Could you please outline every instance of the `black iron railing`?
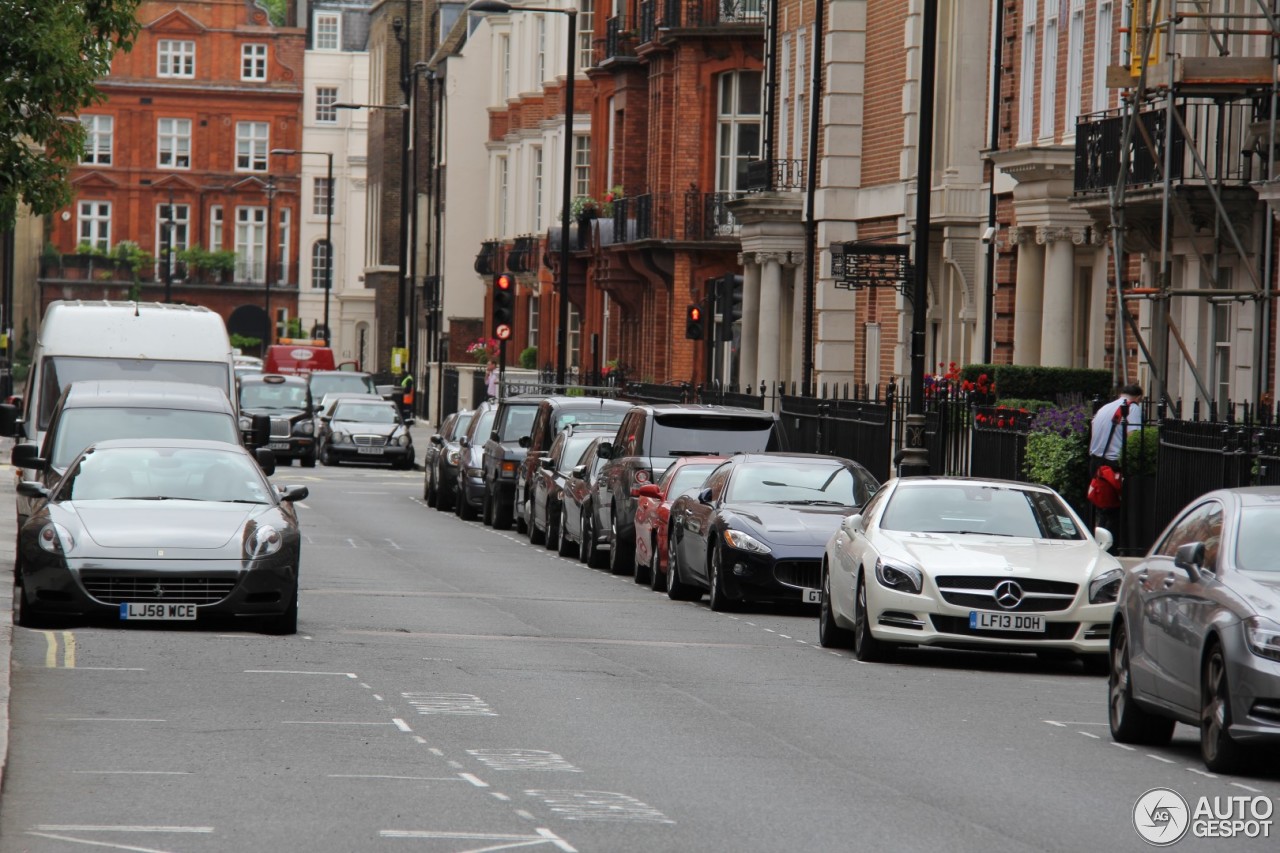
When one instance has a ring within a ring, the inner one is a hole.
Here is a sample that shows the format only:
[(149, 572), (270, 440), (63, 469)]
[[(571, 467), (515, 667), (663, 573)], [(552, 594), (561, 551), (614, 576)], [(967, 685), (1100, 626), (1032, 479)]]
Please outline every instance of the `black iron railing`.
[(515, 273), (522, 273), (533, 272), (538, 268), (539, 262), (537, 254), (538, 238), (531, 235), (517, 237), (506, 256), (506, 267), (508, 271)]
[(740, 225), (727, 206), (727, 202), (743, 197), (746, 193), (730, 192), (716, 192), (706, 193), (695, 191), (685, 192), (685, 239), (702, 240), (733, 238), (740, 233)]
[(477, 255), (473, 267), (476, 273), (482, 275), (492, 275), (498, 272), (501, 268), (502, 240), (487, 240), (482, 243), (481, 250)]
[(656, 29), (656, 25), (659, 6), (657, 0), (642, 0), (638, 7), (637, 24), (637, 44), (645, 44), (653, 40)]
[(624, 16), (620, 15), (606, 19), (606, 36), (604, 42), (604, 53), (601, 61), (623, 58), (633, 58), (636, 38), (634, 33), (629, 30)]
[(748, 192), (767, 191), (797, 191), (804, 190), (806, 185), (805, 161), (800, 159), (784, 159), (782, 160), (760, 160), (748, 162), (746, 169), (746, 184), (745, 188)]

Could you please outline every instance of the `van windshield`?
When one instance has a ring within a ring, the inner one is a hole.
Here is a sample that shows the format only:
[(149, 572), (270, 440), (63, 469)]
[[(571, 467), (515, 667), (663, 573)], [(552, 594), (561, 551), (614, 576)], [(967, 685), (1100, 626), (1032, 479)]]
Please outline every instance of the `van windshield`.
[(127, 438), (186, 438), (212, 440), (235, 445), (241, 443), (236, 420), (226, 412), (181, 410), (135, 407), (86, 407), (64, 409), (56, 431), (48, 437), (52, 442), (49, 459), (53, 468), (64, 469), (87, 446), (102, 441)]
[(37, 429), (47, 430), (52, 413), (63, 391), (72, 382), (91, 380), (127, 380), (170, 381), (201, 385), (216, 388), (231, 397), (230, 372), (227, 363), (138, 359), (116, 359), (62, 356), (51, 356), (44, 359), (40, 393), (40, 407), (37, 420)]

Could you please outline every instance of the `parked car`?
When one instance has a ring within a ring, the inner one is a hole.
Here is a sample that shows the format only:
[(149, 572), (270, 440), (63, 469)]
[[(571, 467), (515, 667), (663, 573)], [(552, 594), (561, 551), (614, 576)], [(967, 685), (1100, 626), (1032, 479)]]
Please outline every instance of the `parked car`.
[(598, 438), (606, 438), (615, 435), (613, 430), (578, 429), (570, 425), (556, 437), (548, 454), (542, 457), (530, 489), (531, 513), (529, 523), (529, 536), (532, 544), (544, 542), (548, 550), (555, 550), (563, 556), (568, 554), (573, 546), (561, 534), (561, 513), (560, 506), (564, 484), (570, 473), (582, 460), (586, 447)]
[(770, 453), (737, 455), (715, 468), (698, 491), (686, 491), (672, 503), (668, 548), (667, 594), (674, 600), (697, 600), (706, 589), (712, 610), (728, 610), (742, 602), (818, 604), (822, 557), (827, 542), (845, 517), (874, 494), (880, 483), (864, 468), (851, 460), (813, 454)]
[(253, 415), (266, 415), (270, 420), (270, 437), (268, 445), (279, 461), (290, 462), (296, 458), (303, 467), (314, 467), (317, 459), (316, 438), (316, 415), (314, 403), (305, 378), (275, 374), (256, 374), (241, 377), (239, 382), (240, 426), (248, 444), (253, 428)]
[(718, 456), (678, 457), (663, 473), (656, 483), (648, 483), (633, 490), (637, 499), (635, 517), (635, 581), (639, 584), (650, 584), (654, 591), (666, 591), (668, 534), (671, 503), (684, 492), (700, 485), (724, 459)]
[(608, 532), (610, 568), (614, 573), (623, 574), (632, 571), (635, 551), (634, 536), (635, 488), (655, 481), (676, 457), (781, 451), (787, 449), (781, 422), (774, 413), (753, 409), (704, 405), (659, 404), (634, 406), (624, 417), (614, 442), (597, 450), (609, 458), (597, 481), (593, 503), (599, 528)]
[(857, 513), (846, 518), (827, 546), (823, 571), (819, 638), (824, 647), (852, 646), (859, 661), (885, 660), (900, 645), (928, 645), (1077, 654), (1091, 671), (1105, 668), (1107, 644), (1121, 566), (1109, 552), (1113, 536), (1101, 527), (1090, 536), (1085, 524), (1062, 498), (1048, 487), (1010, 481), (939, 477), (892, 479)]
[(460, 454), (455, 491), (455, 508), (457, 515), (465, 520), (476, 518), (484, 506), (486, 492), (483, 467), (484, 437), (490, 435), (497, 409), (496, 401), (484, 401), (478, 406), (466, 431), (459, 439)]
[(531, 515), (530, 486), (534, 481), (541, 460), (549, 451), (553, 443), (566, 427), (572, 425), (578, 428), (606, 428), (613, 433), (625, 414), (632, 407), (632, 403), (611, 399), (561, 395), (543, 398), (539, 403), (531, 425), (527, 444), (523, 444), (526, 454), (517, 472), (515, 487), (515, 508), (517, 529), (526, 533)]
[(1280, 569), (1280, 551), (1276, 547), (1276, 531), (1280, 526), (1280, 487), (1257, 487), (1213, 491), (1189, 503), (1162, 533), (1146, 557), (1123, 573), (1110, 639), (1109, 715), (1111, 734), (1120, 743), (1161, 744), (1170, 741), (1176, 721), (1200, 728), (1200, 756), (1209, 770), (1228, 774), (1250, 768), (1262, 747), (1280, 743)]
[(328, 466), (348, 462), (388, 462), (395, 468), (407, 470), (413, 467), (415, 453), (409, 428), (402, 417), (398, 406), (388, 401), (358, 398), (338, 400), (322, 424), (319, 439), (321, 461)]
[(447, 416), (436, 434), (432, 435), (423, 455), (424, 479), (424, 502), (443, 512), (452, 508), (457, 486), (457, 472), (462, 453), (458, 441), (471, 421), (474, 410), (463, 410)]
[[(51, 488), (83, 448), (100, 441), (125, 438), (197, 438), (239, 445), (243, 437), (232, 403), (220, 389), (194, 383), (118, 380), (84, 380), (70, 384), (55, 402), (41, 445), (25, 442), (14, 446), (11, 460), (15, 468), (26, 472), (26, 478)], [(35, 499), (19, 493), (15, 501), (19, 528), (34, 511)], [(250, 444), (267, 442), (268, 419), (258, 417), (247, 438)], [(270, 474), (274, 468), (274, 455), (264, 448), (258, 456)]]
[(497, 529), (508, 529), (514, 521), (515, 489), (517, 474), (525, 457), (528, 435), (542, 397), (532, 396), (507, 397), (499, 402), (492, 429), (484, 443), (483, 466), (485, 489), (484, 523)]
[(297, 622), (300, 537), (293, 502), (307, 497), (306, 486), (273, 487), (243, 446), (222, 442), (172, 439), (127, 439), (95, 443), (77, 456), (53, 488), (27, 480), (18, 488), (43, 502), (19, 531), (14, 598), (15, 619), (21, 626), (38, 627), (50, 617), (101, 616), (130, 621), (198, 621), (218, 615), (259, 618), (273, 633), (294, 634)]
[(593, 504), (596, 480), (607, 461), (597, 453), (598, 447), (609, 440), (604, 435), (592, 440), (585, 450), (580, 463), (572, 469), (562, 485), (561, 516), (559, 524), (562, 554), (567, 556), (576, 548), (580, 561), (593, 568), (602, 568), (608, 552), (602, 550), (600, 545), (603, 535), (593, 520)]

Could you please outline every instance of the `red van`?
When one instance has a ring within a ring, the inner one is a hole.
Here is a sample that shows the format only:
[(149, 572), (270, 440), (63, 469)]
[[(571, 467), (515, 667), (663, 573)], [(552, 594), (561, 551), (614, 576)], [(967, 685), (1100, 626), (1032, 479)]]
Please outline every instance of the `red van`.
[(329, 347), (300, 341), (294, 342), (287, 341), (268, 347), (263, 366), (263, 372), (268, 374), (305, 375), (315, 371), (335, 370), (336, 366), (333, 350)]

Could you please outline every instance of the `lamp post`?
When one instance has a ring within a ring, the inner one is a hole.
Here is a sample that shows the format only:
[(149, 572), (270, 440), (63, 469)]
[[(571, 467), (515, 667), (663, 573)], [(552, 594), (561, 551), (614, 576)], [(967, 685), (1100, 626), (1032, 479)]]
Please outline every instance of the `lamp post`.
[(167, 304), (172, 302), (173, 251), (174, 211), (173, 191), (171, 186), (168, 191), (168, 203), (166, 220), (164, 224), (165, 234), (164, 259), (164, 301)]
[(541, 12), (567, 15), (569, 19), (567, 61), (567, 73), (564, 106), (564, 129), (562, 177), (562, 201), (560, 259), (557, 289), (558, 293), (558, 312), (556, 384), (562, 386), (566, 383), (567, 331), (569, 316), (569, 241), (570, 207), (572, 189), (574, 85), (578, 11), (576, 7), (562, 8), (523, 6), (515, 6), (503, 0), (474, 0), (466, 7), (469, 12), (484, 14), (508, 14), (512, 12)]
[(326, 267), (324, 282), (324, 301), (323, 324), (326, 345), (333, 346), (330, 324), (330, 298), (333, 278), (334, 256), (332, 237), (332, 229), (334, 196), (333, 153), (328, 152), (280, 148), (271, 150), (270, 154), (283, 156), (300, 155), (318, 155), (327, 157), (326, 184), (327, 199), (326, 204), (325, 252)]
[(266, 347), (272, 343), (274, 336), (274, 322), (272, 318), (270, 306), (272, 221), (274, 217), (273, 201), (277, 191), (273, 175), (269, 175), (263, 192), (267, 197), (268, 205), (265, 240), (264, 277), (264, 311), (266, 315), (266, 328), (263, 346), (263, 354), (266, 355)]

